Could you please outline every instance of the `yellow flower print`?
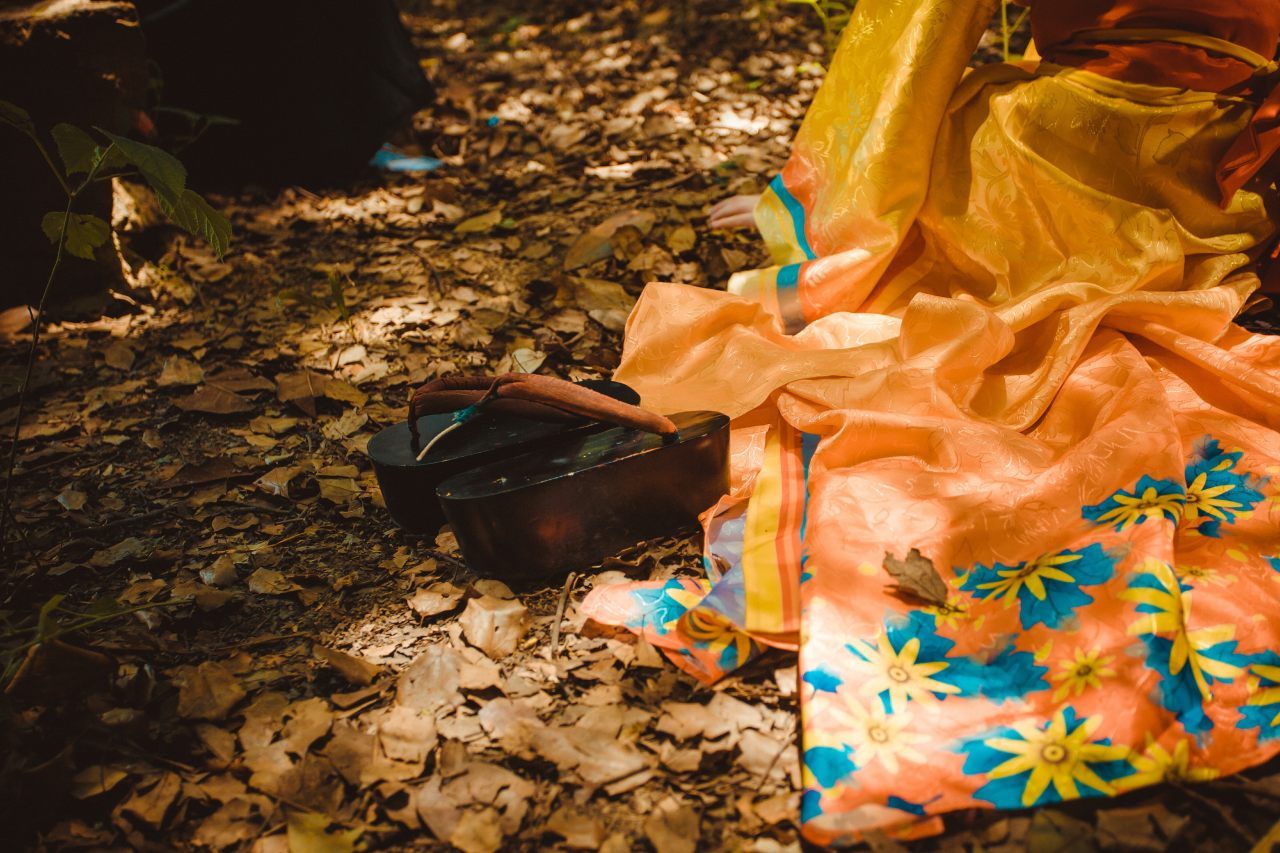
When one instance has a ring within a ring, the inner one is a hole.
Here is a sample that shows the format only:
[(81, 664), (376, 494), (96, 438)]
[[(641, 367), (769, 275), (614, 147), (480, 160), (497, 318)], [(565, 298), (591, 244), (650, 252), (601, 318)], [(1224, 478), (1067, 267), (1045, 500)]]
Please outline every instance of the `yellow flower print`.
[(1007, 608), (1018, 602), (1018, 593), (1024, 585), (1037, 600), (1044, 601), (1047, 596), (1043, 580), (1054, 580), (1069, 583), (1075, 583), (1075, 577), (1063, 571), (1060, 567), (1079, 560), (1084, 556), (1080, 553), (1060, 553), (1040, 557), (1017, 568), (997, 571), (1000, 580), (979, 584), (975, 587), (980, 590), (992, 590), (991, 595), (998, 600), (1003, 599)]
[(1229, 624), (1193, 630), (1187, 628), (1191, 616), (1192, 590), (1183, 590), (1176, 575), (1168, 565), (1157, 560), (1148, 559), (1138, 571), (1152, 577), (1161, 585), (1159, 589), (1141, 586), (1131, 586), (1120, 594), (1120, 598), (1148, 607), (1156, 612), (1140, 612), (1127, 631), (1130, 635), (1154, 634), (1171, 640), (1168, 664), (1170, 673), (1176, 677), (1188, 665), (1200, 692), (1207, 701), (1212, 696), (1205, 675), (1224, 680), (1232, 679), (1241, 673), (1240, 667), (1200, 654), (1206, 649), (1234, 639), (1235, 627)]
[(1178, 566), (1178, 574), (1188, 579), (1188, 582), (1201, 585), (1228, 586), (1237, 580), (1237, 575), (1224, 575), (1215, 569), (1196, 566)]
[(967, 599), (958, 595), (948, 597), (945, 604), (921, 608), (921, 612), (933, 615), (937, 626), (953, 629), (964, 626), (972, 621), (975, 628), (980, 627), (984, 617), (974, 618)]
[[(1280, 704), (1280, 666), (1254, 663), (1250, 666), (1251, 672), (1260, 678), (1251, 680), (1252, 694), (1245, 704), (1249, 706), (1266, 706)], [(1268, 724), (1273, 727), (1280, 726), (1280, 711)], [(1261, 679), (1265, 679), (1273, 684), (1270, 686), (1261, 686)]]
[(1069, 731), (1064, 711), (1059, 710), (1043, 731), (1032, 721), (1025, 721), (1012, 727), (1022, 738), (993, 738), (984, 742), (990, 749), (1014, 755), (987, 774), (993, 781), (1031, 771), (1021, 796), (1022, 807), (1030, 807), (1052, 785), (1063, 801), (1080, 797), (1078, 782), (1105, 794), (1114, 794), (1113, 787), (1091, 768), (1090, 764), (1125, 759), (1130, 752), (1126, 747), (1088, 742), (1102, 721), (1100, 717), (1088, 718)]
[(1190, 767), (1190, 739), (1179, 740), (1171, 754), (1148, 735), (1146, 749), (1142, 755), (1128, 757), (1134, 768), (1134, 773), (1116, 780), (1113, 784), (1117, 790), (1125, 791), (1165, 782), (1197, 782), (1212, 779), (1219, 775), (1218, 770), (1208, 767)]
[(1233, 513), (1245, 508), (1240, 502), (1228, 500), (1222, 496), (1236, 488), (1236, 483), (1228, 483), (1207, 487), (1208, 472), (1201, 472), (1186, 487), (1183, 519), (1187, 521), (1195, 521), (1201, 517), (1206, 516), (1222, 521), (1230, 521), (1231, 517), (1224, 509)]
[(675, 590), (667, 593), (671, 598), (689, 610), (678, 620), (684, 634), (701, 649), (713, 655), (727, 669), (749, 660), (751, 649), (751, 639), (717, 614), (698, 607), (706, 593), (697, 593), (686, 590)]
[(887, 690), (892, 710), (899, 710), (909, 701), (923, 701), (933, 699), (936, 693), (955, 694), (960, 692), (960, 687), (931, 678), (949, 667), (945, 661), (917, 662), (920, 648), (920, 638), (913, 637), (903, 644), (902, 650), (895, 651), (887, 633), (882, 633), (874, 645), (864, 640), (855, 640), (849, 647), (856, 652), (854, 664), (868, 674), (859, 687), (874, 697)]
[(847, 709), (836, 709), (832, 714), (842, 727), (842, 733), (852, 748), (854, 761), (860, 768), (878, 760), (890, 773), (897, 773), (900, 767), (899, 759), (915, 763), (925, 763), (926, 756), (913, 747), (922, 739), (920, 735), (906, 730), (910, 719), (903, 713), (888, 715), (879, 701), (873, 699), (869, 708), (852, 702)]
[(1055, 701), (1060, 701), (1073, 691), (1077, 697), (1090, 687), (1101, 687), (1101, 679), (1115, 677), (1117, 672), (1109, 667), (1115, 658), (1111, 655), (1103, 656), (1096, 650), (1086, 651), (1082, 648), (1077, 648), (1074, 653), (1074, 657), (1062, 660), (1059, 664), (1059, 671), (1051, 676), (1052, 681), (1062, 682), (1054, 694)]
[(1095, 521), (1100, 524), (1116, 523), (1117, 530), (1121, 531), (1148, 518), (1157, 519), (1164, 517), (1176, 520), (1181, 517), (1185, 496), (1181, 491), (1162, 491), (1155, 485), (1147, 485), (1140, 494), (1133, 496), (1121, 493), (1111, 496), (1115, 506), (1100, 514)]

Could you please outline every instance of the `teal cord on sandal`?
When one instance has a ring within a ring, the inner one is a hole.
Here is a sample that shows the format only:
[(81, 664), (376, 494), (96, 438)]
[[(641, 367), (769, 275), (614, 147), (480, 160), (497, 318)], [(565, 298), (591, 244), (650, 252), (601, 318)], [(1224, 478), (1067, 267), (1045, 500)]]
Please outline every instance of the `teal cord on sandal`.
[(445, 436), (461, 427), (466, 423), (478, 416), (482, 411), (482, 402), (457, 411), (453, 415), (453, 422), (429, 441), (416, 457), (416, 461), (422, 461), (434, 445)]

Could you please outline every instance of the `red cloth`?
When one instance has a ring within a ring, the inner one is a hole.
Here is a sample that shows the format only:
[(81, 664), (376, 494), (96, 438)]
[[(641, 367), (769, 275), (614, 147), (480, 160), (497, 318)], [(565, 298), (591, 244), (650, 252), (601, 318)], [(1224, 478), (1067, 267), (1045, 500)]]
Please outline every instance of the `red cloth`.
[(1075, 35), (1090, 30), (1127, 29), (1166, 29), (1201, 34), (1234, 43), (1267, 58), (1275, 57), (1280, 36), (1280, 2), (1276, 0), (1036, 0), (1032, 5), (1032, 29), (1037, 46), (1048, 61), (1079, 68), (1124, 81), (1226, 93), (1251, 99), (1258, 105), (1251, 122), (1220, 162), (1217, 176), (1224, 206), (1280, 152), (1280, 75), (1259, 76), (1249, 63), (1195, 47), (1167, 42), (1080, 43)]

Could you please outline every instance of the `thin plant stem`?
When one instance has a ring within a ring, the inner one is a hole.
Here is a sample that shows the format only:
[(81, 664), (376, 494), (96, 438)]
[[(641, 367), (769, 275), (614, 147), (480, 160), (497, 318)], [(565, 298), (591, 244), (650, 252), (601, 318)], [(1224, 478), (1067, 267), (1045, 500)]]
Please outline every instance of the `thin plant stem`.
[(95, 181), (100, 166), (106, 161), (113, 144), (108, 146), (80, 185), (73, 189), (56, 167), (44, 146), (37, 137), (32, 137), (59, 182), (67, 192), (67, 202), (63, 215), (59, 237), (55, 249), (55, 257), (32, 319), (32, 341), (29, 349), (25, 373), (19, 391), (19, 395), (6, 474), (0, 522), (0, 552), (9, 554), (9, 525), (14, 476), (24, 412), (39, 346), (41, 329), (45, 313), (45, 308), (57, 273), (63, 259), (73, 205), (84, 190)]
[(4, 511), (0, 516), (0, 546), (7, 554), (9, 545), (8, 540), (9, 508), (11, 504), (13, 482), (25, 405), (37, 354), (45, 306), (62, 259), (70, 221), (71, 209), (77, 194), (73, 192), (69, 194), (55, 251), (55, 259), (48, 276), (35, 313), (32, 318), (32, 341), (29, 349), (24, 378), (20, 387), (4, 489), (3, 500)]
[(1008, 0), (1001, 0), (1001, 20), (1003, 61), (1007, 63), (1010, 59), (1010, 30), (1008, 18)]
[(77, 193), (73, 189), (61, 171), (57, 166), (47, 148), (36, 134), (31, 134), (30, 137), (62, 188), (69, 197), (74, 197)]

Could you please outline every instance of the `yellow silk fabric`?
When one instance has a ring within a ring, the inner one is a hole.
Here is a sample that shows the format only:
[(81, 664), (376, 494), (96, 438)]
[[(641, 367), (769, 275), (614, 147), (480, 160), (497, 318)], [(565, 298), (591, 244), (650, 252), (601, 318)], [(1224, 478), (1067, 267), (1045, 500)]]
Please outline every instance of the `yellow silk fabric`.
[[(1250, 106), (1214, 95), (1128, 84), (1069, 69), (987, 66), (960, 79), (974, 39), (992, 4), (983, 0), (863, 1), (798, 137), (795, 154), (782, 175), (805, 207), (815, 259), (806, 263), (801, 295), (807, 329), (785, 336), (760, 295), (772, 288), (776, 267), (737, 275), (729, 295), (667, 284), (649, 287), (628, 324), (623, 362), (615, 377), (638, 388), (647, 406), (665, 412), (708, 407), (738, 416), (760, 405), (774, 390), (805, 379), (804, 397), (832, 409), (864, 408), (902, 413), (936, 407), (1021, 431), (1041, 416), (1098, 327), (1147, 320), (1178, 328), (1203, 341), (1219, 338), (1258, 281), (1252, 274), (1233, 275), (1274, 229), (1261, 196), (1242, 191), (1224, 212), (1215, 197), (1214, 166), (1250, 117)], [(791, 219), (770, 193), (757, 211), (759, 225), (779, 264), (799, 261)]]

